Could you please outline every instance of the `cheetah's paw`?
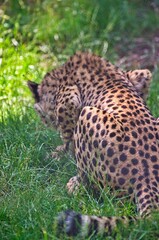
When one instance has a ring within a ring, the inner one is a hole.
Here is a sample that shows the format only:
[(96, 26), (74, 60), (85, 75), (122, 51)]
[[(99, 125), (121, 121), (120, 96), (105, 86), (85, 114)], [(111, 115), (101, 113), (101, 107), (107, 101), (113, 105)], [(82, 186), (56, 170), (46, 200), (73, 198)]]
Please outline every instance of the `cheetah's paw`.
[(80, 184), (78, 178), (78, 176), (75, 176), (71, 178), (70, 179), (67, 184), (66, 186), (67, 188), (68, 193), (70, 194), (74, 193), (72, 194), (76, 194)]

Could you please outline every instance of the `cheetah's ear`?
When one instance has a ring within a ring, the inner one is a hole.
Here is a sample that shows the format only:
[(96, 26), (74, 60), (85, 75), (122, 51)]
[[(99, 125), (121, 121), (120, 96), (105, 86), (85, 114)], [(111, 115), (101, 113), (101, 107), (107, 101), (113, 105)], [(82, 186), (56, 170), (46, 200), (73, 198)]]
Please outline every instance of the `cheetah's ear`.
[(147, 69), (143, 69), (139, 70), (127, 71), (127, 76), (128, 78), (134, 86), (141, 97), (145, 100), (147, 99), (148, 91), (149, 93), (150, 84), (152, 80), (152, 76), (151, 72)]
[(39, 102), (40, 100), (39, 93), (38, 92), (38, 88), (39, 84), (36, 83), (29, 80), (27, 83), (28, 86), (32, 93), (35, 100), (35, 102)]

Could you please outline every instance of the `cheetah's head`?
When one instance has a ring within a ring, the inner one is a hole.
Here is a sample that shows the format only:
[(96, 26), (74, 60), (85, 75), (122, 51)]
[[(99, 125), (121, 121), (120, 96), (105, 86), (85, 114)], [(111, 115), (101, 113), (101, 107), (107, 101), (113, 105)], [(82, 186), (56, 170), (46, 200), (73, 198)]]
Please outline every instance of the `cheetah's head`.
[(33, 95), (33, 97), (35, 101), (34, 107), (44, 124), (57, 128), (57, 122), (56, 105), (56, 88), (53, 89), (55, 90), (50, 92), (49, 89), (46, 93), (45, 87), (40, 84), (30, 81), (27, 82), (29, 88)]

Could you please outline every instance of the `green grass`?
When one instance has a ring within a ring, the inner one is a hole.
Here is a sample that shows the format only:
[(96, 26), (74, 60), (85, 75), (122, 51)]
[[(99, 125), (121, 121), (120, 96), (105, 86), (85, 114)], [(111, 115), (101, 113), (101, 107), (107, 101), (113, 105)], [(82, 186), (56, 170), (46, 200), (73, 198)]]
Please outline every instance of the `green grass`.
[[(0, 4), (0, 124), (0, 239), (12, 240), (35, 239), (58, 239), (55, 235), (55, 218), (61, 210), (72, 209), (85, 214), (108, 215), (135, 215), (135, 206), (127, 200), (116, 199), (108, 191), (95, 198), (83, 187), (76, 196), (68, 196), (65, 186), (70, 177), (76, 175), (76, 168), (74, 160), (68, 155), (62, 157), (59, 161), (52, 159), (49, 155), (61, 142), (59, 135), (56, 131), (43, 126), (33, 109), (33, 101), (26, 85), (28, 79), (40, 82), (44, 74), (49, 70), (61, 64), (72, 54), (77, 50), (89, 50), (102, 56), (106, 56), (113, 61), (119, 57), (114, 50), (115, 43), (122, 42), (123, 36), (133, 41), (133, 38), (157, 29), (159, 21), (159, 16), (149, 6), (147, 1), (119, 1), (103, 0), (90, 2), (85, 0), (71, 1), (46, 0), (42, 1), (16, 1), (10, 0)], [(116, 239), (157, 239), (159, 230), (159, 216), (155, 215), (153, 221), (147, 222), (141, 221), (136, 225), (126, 229), (122, 227), (117, 234)], [(154, 116), (159, 116), (159, 72), (156, 68), (148, 102), (149, 106)]]

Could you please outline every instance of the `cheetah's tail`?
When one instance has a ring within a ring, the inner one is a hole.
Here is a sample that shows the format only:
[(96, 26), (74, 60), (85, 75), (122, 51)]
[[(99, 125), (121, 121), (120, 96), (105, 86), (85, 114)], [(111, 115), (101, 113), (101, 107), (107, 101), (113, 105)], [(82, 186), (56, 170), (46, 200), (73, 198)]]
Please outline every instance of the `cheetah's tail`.
[(84, 215), (75, 212), (71, 210), (66, 210), (68, 211), (62, 212), (60, 213), (57, 220), (57, 235), (66, 233), (69, 236), (74, 236), (74, 237), (78, 235), (82, 238), (88, 237), (94, 235), (108, 236), (111, 234), (112, 230), (116, 228), (119, 223), (128, 224), (132, 222), (135, 222), (138, 218), (130, 216), (128, 217), (101, 217)]

